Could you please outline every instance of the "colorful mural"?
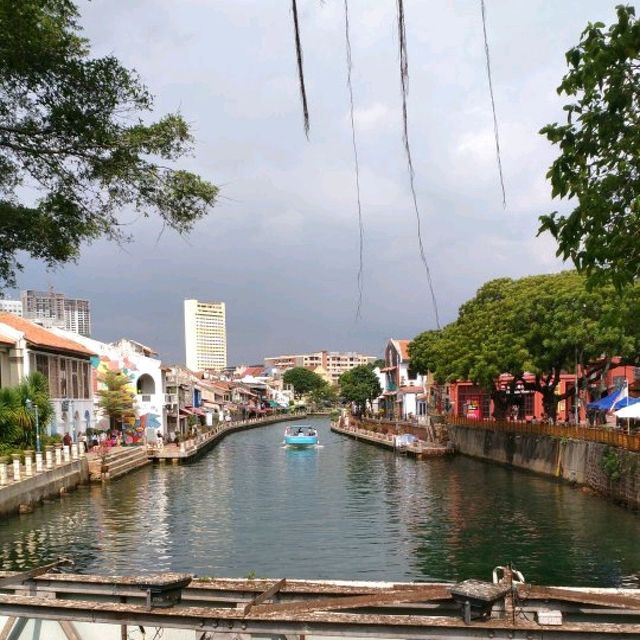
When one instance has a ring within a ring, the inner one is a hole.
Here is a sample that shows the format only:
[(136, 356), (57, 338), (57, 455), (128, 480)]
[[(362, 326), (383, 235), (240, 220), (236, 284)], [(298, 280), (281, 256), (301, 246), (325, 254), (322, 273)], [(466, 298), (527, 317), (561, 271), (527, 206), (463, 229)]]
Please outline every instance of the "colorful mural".
[[(101, 388), (100, 375), (107, 371), (121, 371), (129, 378), (131, 391), (136, 395), (136, 384), (137, 380), (141, 375), (145, 375), (131, 358), (125, 356), (115, 359), (105, 354), (99, 356), (95, 356), (91, 359), (92, 371), (92, 381), (94, 394)], [(138, 433), (144, 432), (145, 428), (161, 428), (162, 424), (161, 415), (158, 411), (158, 407), (144, 407), (136, 407), (136, 414), (142, 409), (145, 413), (140, 413), (132, 423), (128, 427)], [(98, 421), (96, 426), (101, 429), (108, 429), (109, 425), (109, 418), (103, 417)], [(136, 396), (138, 400), (140, 396)]]

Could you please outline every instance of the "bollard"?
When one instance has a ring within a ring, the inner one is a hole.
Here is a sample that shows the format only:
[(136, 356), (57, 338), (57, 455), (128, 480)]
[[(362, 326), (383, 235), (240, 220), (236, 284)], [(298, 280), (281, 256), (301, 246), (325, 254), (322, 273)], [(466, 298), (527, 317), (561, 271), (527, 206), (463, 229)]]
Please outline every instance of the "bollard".
[(12, 454), (13, 464), (13, 478), (14, 482), (20, 481), (21, 477), (20, 458), (20, 454)]
[(65, 463), (69, 462), (71, 458), (70, 453), (70, 449), (68, 445), (63, 445), (62, 452), (63, 450), (63, 458)]
[(0, 486), (4, 486), (6, 485), (8, 481), (7, 476), (7, 464), (4, 462), (0, 462)]
[(180, 443), (180, 452), (181, 454), (186, 452), (185, 443), (186, 442), (182, 441)]
[(41, 473), (43, 470), (43, 457), (41, 452), (37, 452), (35, 455), (36, 465), (36, 473)]
[(47, 470), (49, 470), (53, 468), (53, 450), (50, 446), (45, 449), (45, 454), (46, 466)]
[(71, 459), (73, 460), (77, 460), (78, 458), (78, 444), (76, 443), (72, 443), (71, 446)]
[(86, 455), (85, 444), (86, 443), (82, 442), (78, 445), (78, 457), (81, 459), (85, 457)]
[(24, 451), (25, 459), (25, 477), (29, 477), (33, 476), (33, 457), (31, 451)]
[(60, 446), (56, 446), (55, 451), (55, 466), (60, 466), (62, 463), (62, 447)]

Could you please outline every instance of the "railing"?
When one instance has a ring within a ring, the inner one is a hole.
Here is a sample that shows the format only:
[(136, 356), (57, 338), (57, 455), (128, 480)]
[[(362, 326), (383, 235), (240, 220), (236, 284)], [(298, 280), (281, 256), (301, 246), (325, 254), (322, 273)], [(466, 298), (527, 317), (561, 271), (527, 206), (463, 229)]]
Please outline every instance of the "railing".
[(450, 424), (471, 428), (500, 431), (518, 434), (538, 435), (589, 441), (601, 443), (623, 448), (633, 451), (640, 451), (640, 436), (628, 434), (621, 430), (613, 428), (591, 427), (585, 427), (572, 425), (566, 426), (547, 424), (536, 424), (529, 422), (515, 421), (511, 422), (487, 420), (474, 420), (462, 417), (450, 416), (448, 420)]

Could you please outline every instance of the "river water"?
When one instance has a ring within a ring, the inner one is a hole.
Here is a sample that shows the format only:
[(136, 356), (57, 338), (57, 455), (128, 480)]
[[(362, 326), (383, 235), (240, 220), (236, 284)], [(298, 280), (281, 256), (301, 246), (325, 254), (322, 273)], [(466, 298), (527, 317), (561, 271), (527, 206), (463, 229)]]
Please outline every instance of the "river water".
[(0, 520), (0, 568), (23, 569), (64, 556), (74, 558), (78, 572), (129, 574), (170, 570), (190, 572), (198, 575), (407, 580), (489, 578), (494, 566), (512, 561), (528, 580), (539, 583), (608, 586), (634, 584), (636, 572), (640, 572), (640, 517), (603, 500), (552, 480), (461, 457), (417, 461), (331, 433), (327, 419), (308, 419), (319, 428), (321, 447), (307, 451), (282, 448), (283, 423), (231, 435), (197, 462), (180, 466), (148, 466), (105, 487), (88, 486), (36, 509), (33, 513)]

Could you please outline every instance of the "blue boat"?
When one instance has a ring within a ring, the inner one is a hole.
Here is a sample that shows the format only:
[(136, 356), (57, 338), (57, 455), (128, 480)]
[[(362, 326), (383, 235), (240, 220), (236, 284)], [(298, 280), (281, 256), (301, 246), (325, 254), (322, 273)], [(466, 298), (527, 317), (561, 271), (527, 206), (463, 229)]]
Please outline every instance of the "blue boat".
[(316, 429), (307, 425), (298, 425), (289, 427), (285, 430), (284, 439), (284, 444), (288, 446), (299, 447), (309, 447), (317, 445), (319, 441), (317, 431)]

